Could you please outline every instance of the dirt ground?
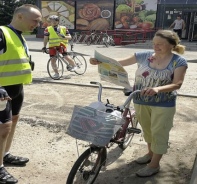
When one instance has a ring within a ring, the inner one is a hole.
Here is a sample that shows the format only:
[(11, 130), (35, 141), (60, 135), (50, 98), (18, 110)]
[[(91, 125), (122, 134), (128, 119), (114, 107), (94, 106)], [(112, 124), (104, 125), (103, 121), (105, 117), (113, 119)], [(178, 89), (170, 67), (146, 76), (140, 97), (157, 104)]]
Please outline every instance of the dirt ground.
[[(66, 129), (69, 123), (74, 105), (87, 105), (94, 101), (97, 101), (97, 96), (98, 92), (97, 88), (78, 86), (44, 83), (35, 83), (25, 86), (25, 102), (21, 114), (21, 118), (18, 124), (17, 130), (11, 152), (20, 156), (27, 156), (31, 161), (24, 167), (17, 167), (7, 166), (8, 171), (14, 175), (19, 180), (19, 184), (65, 184), (70, 169), (78, 156), (77, 153), (76, 140), (66, 134)], [(192, 168), (196, 153), (197, 140), (196, 133), (197, 128), (196, 117), (196, 110), (197, 98), (178, 97), (177, 104), (177, 112), (175, 117), (174, 126), (170, 135), (169, 148), (168, 152), (163, 158), (161, 162), (161, 172), (155, 176), (148, 178), (139, 178), (135, 176), (135, 172), (143, 166), (137, 164), (133, 161), (146, 152), (146, 146), (141, 135), (136, 135), (133, 140), (131, 145), (123, 153), (116, 145), (108, 150), (108, 158), (106, 167), (103, 168), (96, 181), (95, 184), (128, 184), (132, 183), (137, 184), (188, 184), (190, 180)], [(126, 98), (120, 90), (103, 89), (103, 102), (108, 98), (110, 102), (119, 105), (123, 103)], [(78, 145), (80, 153), (85, 150), (87, 143), (82, 141), (78, 141)]]

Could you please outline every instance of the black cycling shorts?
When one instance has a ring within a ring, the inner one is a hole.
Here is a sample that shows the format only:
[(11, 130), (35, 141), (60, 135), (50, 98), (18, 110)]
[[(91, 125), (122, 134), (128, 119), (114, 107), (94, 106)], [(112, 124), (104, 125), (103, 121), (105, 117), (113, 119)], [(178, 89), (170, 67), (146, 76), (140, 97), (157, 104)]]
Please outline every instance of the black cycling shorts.
[(1, 111), (0, 112), (0, 121), (1, 123), (5, 123), (9, 121), (11, 121), (13, 115), (17, 115), (19, 114), (23, 103), (24, 98), (24, 94), (23, 85), (21, 84), (17, 84), (19, 85), (3, 86), (5, 90), (6, 90), (8, 94), (12, 99), (11, 101), (8, 101), (7, 105), (5, 110)]

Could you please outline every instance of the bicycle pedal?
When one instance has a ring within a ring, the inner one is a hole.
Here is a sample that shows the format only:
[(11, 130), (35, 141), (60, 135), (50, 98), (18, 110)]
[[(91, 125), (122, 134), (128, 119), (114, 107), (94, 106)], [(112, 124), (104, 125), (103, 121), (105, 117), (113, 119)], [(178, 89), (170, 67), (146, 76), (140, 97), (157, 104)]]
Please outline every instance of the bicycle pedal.
[(134, 133), (138, 134), (142, 132), (141, 131), (140, 129), (131, 127), (131, 128), (126, 129), (128, 130), (128, 133)]

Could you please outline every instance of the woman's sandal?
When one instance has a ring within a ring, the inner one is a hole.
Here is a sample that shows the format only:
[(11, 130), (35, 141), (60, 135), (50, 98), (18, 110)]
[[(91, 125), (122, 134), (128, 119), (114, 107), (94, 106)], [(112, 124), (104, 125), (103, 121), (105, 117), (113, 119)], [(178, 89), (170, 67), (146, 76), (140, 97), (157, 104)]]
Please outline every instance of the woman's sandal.
[(147, 154), (142, 157), (140, 157), (134, 161), (137, 162), (139, 164), (146, 164), (150, 162), (152, 158), (149, 154)]

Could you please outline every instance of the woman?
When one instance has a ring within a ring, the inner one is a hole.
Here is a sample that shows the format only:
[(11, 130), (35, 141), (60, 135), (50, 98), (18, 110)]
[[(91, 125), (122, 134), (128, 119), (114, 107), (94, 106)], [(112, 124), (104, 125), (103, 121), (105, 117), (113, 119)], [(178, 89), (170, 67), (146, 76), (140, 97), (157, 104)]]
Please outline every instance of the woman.
[[(136, 71), (135, 77), (134, 90), (141, 90), (140, 94), (134, 96), (133, 102), (136, 111), (137, 117), (142, 127), (144, 134), (144, 138), (147, 143), (148, 151), (145, 155), (137, 159), (136, 162), (140, 164), (145, 164), (150, 163), (146, 166), (135, 174), (140, 177), (145, 177), (153, 175), (159, 172), (160, 168), (160, 164), (159, 164), (163, 154), (167, 153), (169, 133), (173, 125), (173, 119), (175, 112), (176, 98), (176, 94), (175, 90), (180, 89), (183, 82), (187, 67), (187, 61), (182, 57), (174, 53), (183, 54), (185, 50), (184, 46), (179, 44), (180, 41), (177, 33), (169, 30), (158, 30), (153, 39), (153, 47), (154, 51), (146, 51), (135, 53), (134, 55), (119, 61), (122, 66), (128, 66), (137, 63), (138, 67)], [(94, 65), (101, 63), (94, 58), (90, 58), (90, 63)]]

